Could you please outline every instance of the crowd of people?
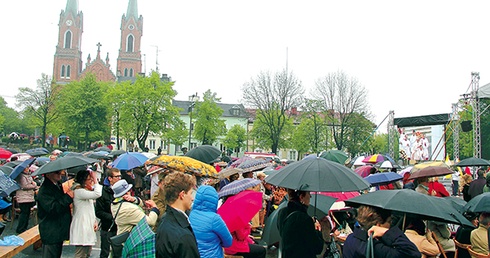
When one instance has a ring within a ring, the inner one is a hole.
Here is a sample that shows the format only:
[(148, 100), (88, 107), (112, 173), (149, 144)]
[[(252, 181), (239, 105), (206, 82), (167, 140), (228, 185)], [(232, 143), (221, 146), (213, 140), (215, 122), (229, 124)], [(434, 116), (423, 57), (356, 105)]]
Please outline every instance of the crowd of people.
[[(170, 168), (147, 164), (128, 170), (120, 170), (111, 166), (111, 160), (101, 160), (96, 164), (90, 164), (71, 174), (65, 169), (43, 174), (40, 181), (33, 177), (28, 166), (16, 179), (20, 187), (15, 194), (20, 211), (17, 229), (19, 234), (28, 229), (31, 208), (36, 204), (40, 235), (43, 244), (42, 257), (61, 257), (64, 241), (75, 247), (75, 257), (91, 257), (93, 246), (100, 245), (100, 258), (137, 256), (146, 257), (222, 257), (229, 255), (264, 258), (269, 248), (278, 248), (282, 257), (369, 257), (367, 251), (372, 250), (373, 257), (435, 257), (444, 252), (448, 258), (456, 251), (456, 243), (469, 244), (478, 252), (488, 254), (488, 243), (487, 230), (490, 225), (490, 213), (479, 213), (465, 212), (464, 216), (475, 226), (462, 225), (456, 226), (438, 221), (424, 221), (416, 217), (411, 217), (406, 220), (388, 210), (366, 204), (356, 208), (347, 207), (333, 208), (324, 216), (319, 218), (308, 215), (311, 197), (310, 192), (274, 186), (266, 182), (267, 174), (263, 171), (277, 169), (277, 173), (288, 164), (270, 161), (266, 170), (261, 169), (237, 172), (218, 180), (204, 180), (195, 174), (187, 174)], [(471, 174), (459, 174), (453, 195), (468, 201), (485, 192), (490, 191), (490, 174), (484, 169), (479, 169), (474, 180)], [(440, 197), (447, 197), (451, 195), (435, 176), (411, 180), (405, 179), (395, 187), (379, 187), (375, 190), (407, 188), (423, 194)], [(275, 213), (277, 217), (277, 229), (281, 241), (273, 243), (260, 242), (261, 233), (269, 226), (266, 219)], [(237, 211), (242, 197), (258, 198), (258, 205), (252, 214), (246, 216)], [(126, 246), (132, 238), (144, 238), (144, 246), (140, 248), (116, 248), (113, 238), (127, 236)], [(212, 163), (219, 170), (225, 171), (233, 162), (216, 161)], [(462, 249), (458, 257), (470, 257)], [(236, 189), (231, 193), (224, 194), (226, 189)], [(245, 184), (247, 188), (235, 190)]]

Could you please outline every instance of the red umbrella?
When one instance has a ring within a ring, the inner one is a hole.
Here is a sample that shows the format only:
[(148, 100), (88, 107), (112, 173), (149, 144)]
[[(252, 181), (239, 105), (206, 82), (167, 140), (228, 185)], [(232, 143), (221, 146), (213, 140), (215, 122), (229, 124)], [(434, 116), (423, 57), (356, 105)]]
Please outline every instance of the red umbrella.
[(354, 172), (360, 176), (364, 178), (367, 177), (370, 173), (370, 171), (373, 166), (369, 165), (363, 165), (365, 166), (361, 166), (355, 169)]
[(227, 226), (229, 231), (232, 232), (237, 230), (246, 226), (262, 207), (262, 193), (256, 191), (246, 190), (241, 192), (236, 195), (229, 197), (221, 206), (218, 210), (218, 214), (222, 217)]
[(3, 159), (7, 159), (11, 157), (12, 155), (13, 154), (9, 151), (2, 148), (0, 148), (0, 158)]
[(367, 157), (363, 160), (361, 161), (365, 163), (370, 163), (375, 164), (377, 163), (385, 160), (385, 157), (381, 154), (373, 154), (375, 155), (371, 155)]

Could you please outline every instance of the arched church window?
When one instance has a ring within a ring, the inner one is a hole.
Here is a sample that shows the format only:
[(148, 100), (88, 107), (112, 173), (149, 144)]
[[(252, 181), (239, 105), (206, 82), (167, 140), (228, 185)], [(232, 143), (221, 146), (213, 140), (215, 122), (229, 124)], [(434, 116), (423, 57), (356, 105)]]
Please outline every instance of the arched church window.
[(69, 31), (66, 31), (65, 35), (64, 44), (64, 48), (71, 48), (72, 36), (72, 35), (71, 31), (67, 30)]
[(67, 65), (66, 73), (66, 77), (69, 78), (70, 78), (71, 70), (71, 69), (70, 65)]
[(133, 52), (134, 44), (134, 39), (133, 35), (129, 35), (127, 39), (127, 52)]
[(128, 70), (126, 67), (124, 70), (124, 76), (127, 77), (128, 75)]
[(59, 77), (64, 78), (65, 76), (65, 65), (62, 65), (61, 70), (61, 76)]
[(131, 67), (130, 71), (130, 75), (128, 76), (133, 77), (133, 69)]

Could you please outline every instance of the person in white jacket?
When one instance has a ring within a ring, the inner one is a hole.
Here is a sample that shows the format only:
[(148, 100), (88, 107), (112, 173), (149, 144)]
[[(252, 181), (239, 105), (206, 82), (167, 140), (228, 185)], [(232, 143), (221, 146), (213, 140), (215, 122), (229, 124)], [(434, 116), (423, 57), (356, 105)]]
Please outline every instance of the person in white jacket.
[(102, 194), (102, 185), (98, 184), (96, 172), (84, 170), (77, 172), (72, 189), (74, 193), (73, 210), (73, 217), (70, 228), (70, 245), (75, 245), (75, 258), (88, 258), (91, 254), (92, 248), (96, 243), (97, 238), (95, 233), (98, 229), (98, 223), (96, 219), (94, 204), (95, 199), (99, 198)]

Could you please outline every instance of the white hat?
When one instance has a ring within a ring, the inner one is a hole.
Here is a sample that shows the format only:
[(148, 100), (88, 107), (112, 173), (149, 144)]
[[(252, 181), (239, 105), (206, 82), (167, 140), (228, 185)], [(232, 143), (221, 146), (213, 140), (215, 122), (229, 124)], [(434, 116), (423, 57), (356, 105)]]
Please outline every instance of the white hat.
[(118, 181), (111, 187), (114, 193), (114, 196), (115, 198), (123, 196), (126, 193), (131, 189), (133, 185), (132, 184), (128, 184), (126, 180), (123, 179)]

